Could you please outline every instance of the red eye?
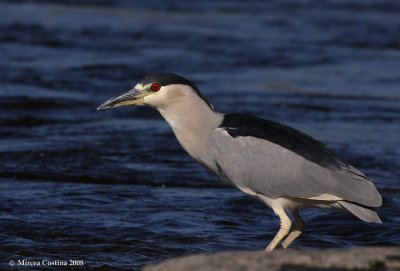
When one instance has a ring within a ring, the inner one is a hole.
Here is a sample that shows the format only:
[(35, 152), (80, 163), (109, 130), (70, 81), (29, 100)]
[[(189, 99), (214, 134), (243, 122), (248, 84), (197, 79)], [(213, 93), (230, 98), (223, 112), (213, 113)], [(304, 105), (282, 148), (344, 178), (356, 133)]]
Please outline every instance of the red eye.
[(151, 90), (154, 92), (156, 92), (160, 90), (161, 88), (161, 84), (159, 83), (153, 83), (151, 86)]

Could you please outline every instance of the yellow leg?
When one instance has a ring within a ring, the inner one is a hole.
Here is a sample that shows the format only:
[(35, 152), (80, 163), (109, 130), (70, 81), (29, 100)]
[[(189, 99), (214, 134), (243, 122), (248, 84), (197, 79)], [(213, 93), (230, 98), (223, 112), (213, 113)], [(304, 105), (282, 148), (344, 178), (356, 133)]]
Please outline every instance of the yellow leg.
[(283, 208), (278, 211), (274, 210), (280, 219), (280, 228), (278, 232), (274, 238), (265, 250), (268, 251), (273, 251), (283, 238), (287, 236), (290, 230), (292, 224), (290, 219), (285, 212)]
[(293, 211), (294, 219), (294, 225), (293, 229), (290, 233), (285, 239), (282, 243), (282, 247), (285, 249), (287, 249), (292, 242), (301, 235), (304, 225), (304, 223), (299, 213), (298, 209), (296, 209)]

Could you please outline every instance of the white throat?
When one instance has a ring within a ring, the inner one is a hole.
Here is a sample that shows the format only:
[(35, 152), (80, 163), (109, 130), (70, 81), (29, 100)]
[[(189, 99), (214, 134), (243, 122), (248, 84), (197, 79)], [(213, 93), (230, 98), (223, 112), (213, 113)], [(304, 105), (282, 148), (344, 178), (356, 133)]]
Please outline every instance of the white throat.
[(183, 148), (195, 159), (207, 165), (212, 162), (207, 160), (210, 155), (207, 155), (209, 139), (209, 137), (213, 130), (219, 126), (223, 119), (223, 115), (210, 108), (195, 92), (183, 96), (175, 100), (170, 104), (157, 107), (158, 110), (172, 128), (173, 131)]

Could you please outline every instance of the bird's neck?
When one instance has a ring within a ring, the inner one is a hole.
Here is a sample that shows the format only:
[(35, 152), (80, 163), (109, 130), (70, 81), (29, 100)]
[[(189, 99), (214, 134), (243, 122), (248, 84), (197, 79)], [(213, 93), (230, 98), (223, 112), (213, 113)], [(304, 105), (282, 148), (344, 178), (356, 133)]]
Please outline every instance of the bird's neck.
[(193, 158), (207, 165), (211, 162), (206, 159), (211, 155), (207, 155), (208, 151), (209, 137), (213, 130), (219, 126), (223, 119), (223, 115), (213, 110), (199, 97), (191, 98), (189, 99), (183, 99), (174, 103), (174, 104), (168, 106), (157, 108), (161, 114), (169, 124), (181, 145)]

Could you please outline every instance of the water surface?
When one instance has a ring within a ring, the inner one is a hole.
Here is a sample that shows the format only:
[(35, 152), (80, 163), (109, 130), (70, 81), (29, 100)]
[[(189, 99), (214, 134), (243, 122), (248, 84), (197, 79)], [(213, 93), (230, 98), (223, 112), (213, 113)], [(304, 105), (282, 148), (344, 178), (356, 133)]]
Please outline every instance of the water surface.
[(85, 260), (84, 270), (136, 270), (147, 264), (182, 255), (233, 250), (256, 250), (264, 248), (276, 232), (280, 221), (262, 204), (222, 182), (195, 163), (181, 148), (169, 128), (156, 111), (145, 108), (124, 108), (96, 113), (96, 107), (105, 100), (130, 88), (148, 72), (166, 71), (180, 74), (194, 81), (219, 111), (248, 113), (288, 124), (304, 131), (323, 141), (337, 154), (367, 174), (382, 193), (384, 204), (378, 211), (384, 225), (366, 224), (346, 214), (312, 210), (305, 211), (306, 228), (303, 236), (293, 244), (293, 248), (310, 249), (386, 245), (400, 245), (399, 223), (400, 189), (400, 75), (400, 3), (396, 1), (269, 1), (207, 1), (182, 3), (175, 1), (126, 1), (120, 0), (60, 1), (0, 1), (0, 226), (1, 244), (0, 249), (1, 269), (9, 269), (8, 261), (22, 259)]

